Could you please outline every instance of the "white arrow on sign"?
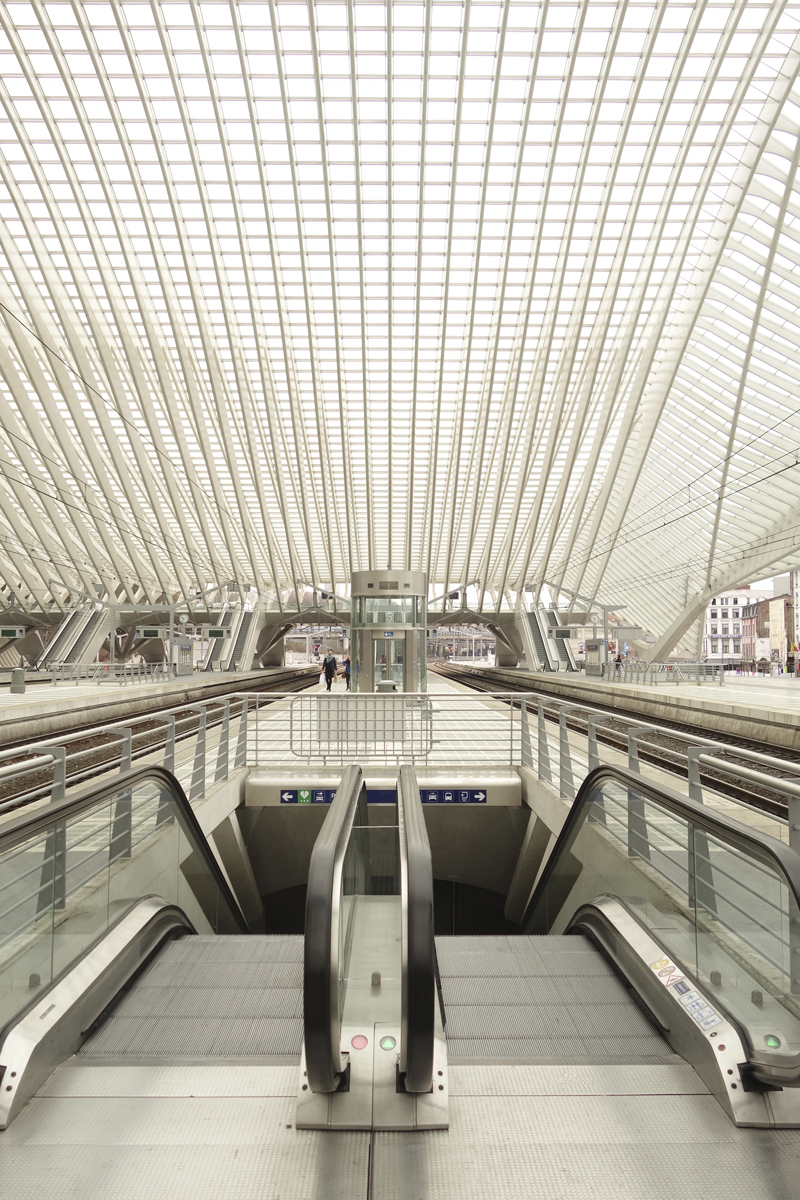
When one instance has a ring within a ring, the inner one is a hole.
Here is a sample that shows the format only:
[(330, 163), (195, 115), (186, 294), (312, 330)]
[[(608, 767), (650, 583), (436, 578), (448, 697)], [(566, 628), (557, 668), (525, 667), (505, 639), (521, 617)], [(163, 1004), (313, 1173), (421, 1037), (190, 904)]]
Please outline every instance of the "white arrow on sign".
[(290, 792), (285, 792), (281, 794), (281, 799), (287, 802), (293, 798), (293, 794)]
[(481, 792), (476, 792), (475, 797), (477, 801), (483, 801), (485, 798), (485, 793)]

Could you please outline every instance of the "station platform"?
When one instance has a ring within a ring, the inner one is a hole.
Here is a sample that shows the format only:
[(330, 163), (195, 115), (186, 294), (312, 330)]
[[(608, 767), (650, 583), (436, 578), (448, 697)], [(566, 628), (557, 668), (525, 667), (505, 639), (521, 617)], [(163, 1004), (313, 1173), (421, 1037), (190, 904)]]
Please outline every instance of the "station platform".
[(660, 721), (676, 721), (688, 724), (713, 736), (722, 733), (744, 737), (770, 745), (800, 749), (800, 679), (786, 677), (770, 678), (727, 677), (723, 686), (714, 683), (645, 685), (588, 678), (581, 674), (540, 672), (503, 668), (480, 673), (497, 679), (498, 691), (504, 690), (504, 682), (517, 688), (529, 681), (531, 690), (586, 704), (597, 704)]
[[(100, 722), (113, 722), (142, 714), (164, 702), (172, 706), (213, 699), (215, 695), (233, 690), (251, 691), (272, 679), (301, 673), (302, 667), (276, 667), (234, 674), (197, 672), (193, 676), (152, 683), (114, 683), (39, 685), (23, 694), (11, 694), (7, 688), (0, 689), (0, 746), (24, 739), (31, 741)], [(316, 668), (307, 668), (310, 680), (314, 679)]]

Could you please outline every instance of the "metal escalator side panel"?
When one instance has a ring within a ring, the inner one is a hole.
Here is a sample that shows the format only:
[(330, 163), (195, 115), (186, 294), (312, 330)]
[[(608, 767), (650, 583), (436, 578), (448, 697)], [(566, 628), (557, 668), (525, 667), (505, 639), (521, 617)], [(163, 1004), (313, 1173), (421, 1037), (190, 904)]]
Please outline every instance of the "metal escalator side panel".
[(401, 865), (401, 892), (403, 899), (402, 932), (402, 1009), (400, 1069), (408, 1092), (425, 1093), (431, 1091), (434, 1059), (436, 976), (434, 928), (432, 859), (420, 794), (414, 769), (404, 765), (400, 770), (397, 786)]
[(81, 661), (82, 654), (93, 638), (100, 631), (100, 627), (104, 622), (106, 615), (104, 611), (91, 612), (66, 655), (64, 661), (68, 663), (77, 663)]
[(0, 1033), (0, 1129), (5, 1129), (59, 1064), (76, 1052), (97, 1020), (123, 989), (166, 940), (184, 933), (195, 933), (193, 925), (181, 909), (157, 896), (148, 896), (137, 901), (91, 944), (77, 962), (68, 967), (11, 1022)]
[[(770, 1127), (775, 1124), (772, 1106), (766, 1094), (752, 1088), (746, 1035), (729, 1013), (671, 958), (669, 954), (628, 908), (614, 896), (599, 896), (592, 903), (582, 905), (571, 919), (567, 932), (586, 934), (630, 985), (673, 1050), (691, 1065), (732, 1120), (739, 1126)], [(800, 1094), (796, 1094), (795, 1119), (785, 1124), (800, 1124)]]
[(308, 1085), (313, 1092), (330, 1093), (336, 1091), (345, 1068), (340, 1045), (340, 1030), (344, 995), (340, 973), (344, 948), (341, 944), (341, 894), (344, 860), (354, 824), (367, 824), (366, 791), (360, 766), (351, 765), (346, 770), (314, 846), (309, 867), (305, 921), (304, 967), (304, 1048)]
[(181, 909), (198, 933), (249, 933), (247, 921), (176, 777), (162, 767), (151, 765), (137, 768), (49, 806), (23, 811), (0, 828), (0, 1026), (11, 1024), (52, 985), (54, 979), (78, 963), (96, 937), (110, 930), (120, 907), (157, 892), (165, 902)]
[(665, 949), (669, 957), (714, 993), (716, 1000), (742, 1032), (750, 1076), (762, 1086), (800, 1089), (800, 1004), (796, 965), (800, 939), (794, 918), (800, 909), (800, 856), (786, 844), (623, 768), (602, 767), (587, 775), (539, 879), (520, 926), (524, 933), (563, 932), (579, 909), (601, 894), (615, 896)]

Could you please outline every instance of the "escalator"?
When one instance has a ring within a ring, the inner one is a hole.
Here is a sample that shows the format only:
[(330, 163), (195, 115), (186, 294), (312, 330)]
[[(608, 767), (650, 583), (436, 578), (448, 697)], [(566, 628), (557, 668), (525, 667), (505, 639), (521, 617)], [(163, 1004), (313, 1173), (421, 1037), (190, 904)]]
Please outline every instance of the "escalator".
[(243, 665), (243, 659), (251, 627), (256, 614), (253, 610), (243, 611), (236, 634), (233, 649), (227, 661), (226, 670), (232, 671), (248, 669), (249, 665)]
[[(800, 930), (799, 925), (800, 857), (785, 844), (627, 770), (602, 766), (586, 777), (520, 922), (525, 951), (538, 966), (536, 980), (552, 979), (570, 1014), (572, 1047), (576, 1055), (615, 1056), (640, 1062), (671, 1052), (690, 1063), (737, 1125), (800, 1125)], [(637, 1007), (598, 1014), (603, 996), (619, 996), (619, 980)], [(608, 983), (599, 988), (587, 980), (606, 976)], [(594, 996), (593, 1011), (586, 1011), (586, 999)]]
[(218, 663), (226, 658), (228, 653), (226, 648), (229, 643), (229, 634), (237, 609), (229, 608), (223, 614), (220, 620), (219, 627), (225, 631), (225, 636), (213, 638), (203, 663), (202, 670), (207, 671), (213, 671)]
[(558, 671), (559, 667), (558, 658), (556, 652), (552, 647), (551, 641), (548, 635), (548, 627), (543, 609), (537, 604), (526, 616), (536, 654), (541, 665), (539, 669), (546, 671)]
[(549, 627), (554, 630), (553, 639), (556, 652), (562, 668), (567, 671), (577, 671), (577, 667), (569, 638), (559, 638), (555, 630), (564, 629), (560, 616), (557, 610), (550, 608), (545, 615)]
[[(376, 1119), (386, 1128), (431, 1128), (446, 1124), (445, 1045), (436, 997), (431, 863), (419, 792), (411, 768), (402, 768), (396, 803), (370, 813), (360, 768), (347, 768), (311, 857), (305, 937), (251, 933), (221, 867), (176, 779), (164, 768), (144, 767), (79, 797), (20, 816), (0, 831), (0, 1130), (9, 1126), (58, 1064), (74, 1055), (73, 1061), (123, 1071), (130, 1063), (227, 1062), (246, 1056), (263, 1064), (301, 1063), (297, 1125), (312, 1128), (372, 1128), (373, 1057), (392, 1085)], [(434, 1061), (440, 1083), (433, 1089)]]
[[(347, 1196), (529, 1195), (609, 1196), (620, 1179), (630, 1179), (630, 1197), (654, 1195), (668, 1163), (681, 1163), (704, 1196), (789, 1197), (800, 1150), (799, 1141), (747, 1142), (800, 1126), (800, 981), (790, 971), (796, 945), (800, 865), (789, 847), (627, 771), (602, 767), (586, 779), (529, 900), (519, 934), (433, 938), (433, 863), (413, 768), (399, 768), (396, 803), (368, 804), (362, 771), (346, 767), (311, 854), (303, 935), (253, 933), (180, 785), (162, 768), (144, 767), (74, 798), (15, 817), (0, 827), (0, 1168), (9, 1196), (131, 1196), (190, 1197), (230, 1195)], [(769, 1157), (767, 1184), (754, 1186), (752, 1168)], [(725, 1145), (708, 1181), (709, 1148)]]
[(63, 661), (65, 655), (68, 651), (77, 632), (85, 623), (89, 615), (89, 611), (84, 608), (76, 608), (67, 613), (55, 631), (54, 635), (44, 647), (37, 661), (37, 669), (50, 668), (54, 663)]
[(93, 660), (100, 646), (107, 636), (107, 627), (108, 615), (105, 609), (90, 612), (82, 628), (64, 657), (63, 662), (71, 664), (89, 662)]

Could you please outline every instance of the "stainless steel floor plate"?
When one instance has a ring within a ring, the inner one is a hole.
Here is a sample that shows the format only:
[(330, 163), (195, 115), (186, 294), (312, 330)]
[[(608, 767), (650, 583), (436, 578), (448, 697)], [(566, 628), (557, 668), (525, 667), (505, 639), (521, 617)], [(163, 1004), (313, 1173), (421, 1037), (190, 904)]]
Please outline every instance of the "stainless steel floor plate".
[(676, 1194), (702, 1195), (704, 1200), (796, 1200), (800, 1150), (800, 1135), (792, 1138), (758, 1130), (736, 1129), (709, 1095), (623, 1096), (464, 1097), (451, 1093), (449, 1130), (445, 1133), (375, 1134), (372, 1152), (374, 1182), (371, 1200), (408, 1200), (409, 1196), (426, 1200), (563, 1200), (674, 1200)]

